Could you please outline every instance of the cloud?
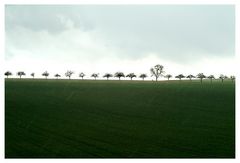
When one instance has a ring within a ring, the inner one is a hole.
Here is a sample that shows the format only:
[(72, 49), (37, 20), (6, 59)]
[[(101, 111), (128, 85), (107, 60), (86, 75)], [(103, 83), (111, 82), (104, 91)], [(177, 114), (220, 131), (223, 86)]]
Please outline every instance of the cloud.
[[(20, 67), (23, 58), (29, 62), (36, 62), (40, 61), (44, 64), (50, 66), (51, 64), (60, 65), (66, 64), (71, 65), (84, 65), (89, 68), (98, 70), (95, 65), (102, 67), (105, 62), (116, 70), (120, 67), (127, 71), (122, 65), (128, 66), (125, 63), (136, 66), (148, 62), (144, 65), (152, 65), (154, 61), (161, 61), (171, 65), (175, 68), (181, 65), (187, 67), (197, 65), (204, 61), (209, 60), (209, 64), (214, 60), (233, 60), (235, 51), (235, 10), (233, 5), (6, 5), (6, 44), (5, 57), (7, 62), (16, 64)], [(152, 57), (156, 59), (148, 59)]]

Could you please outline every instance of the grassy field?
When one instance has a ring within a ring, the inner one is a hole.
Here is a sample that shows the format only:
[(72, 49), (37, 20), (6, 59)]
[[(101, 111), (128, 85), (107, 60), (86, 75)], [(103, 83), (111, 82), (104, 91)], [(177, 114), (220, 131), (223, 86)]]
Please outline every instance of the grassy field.
[(51, 158), (56, 157), (98, 158), (102, 157), (113, 158), (184, 158), (188, 157), (193, 158), (231, 158), (235, 157), (235, 84), (230, 81), (223, 82), (215, 81), (211, 85), (209, 80), (203, 81), (203, 85), (198, 81), (189, 82), (189, 81), (152, 82), (132, 81), (108, 81), (54, 80), (6, 79), (5, 84), (5, 154), (6, 158), (45, 157)]

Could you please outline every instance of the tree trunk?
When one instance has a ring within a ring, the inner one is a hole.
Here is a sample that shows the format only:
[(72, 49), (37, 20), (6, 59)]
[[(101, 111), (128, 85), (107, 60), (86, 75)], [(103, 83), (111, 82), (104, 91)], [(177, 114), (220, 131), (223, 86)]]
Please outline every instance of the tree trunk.
[(212, 80), (211, 78), (211, 82), (212, 84)]
[(202, 83), (202, 77), (201, 79), (201, 85)]
[(157, 81), (157, 76), (156, 78), (156, 83)]
[(119, 79), (120, 81), (120, 76)]

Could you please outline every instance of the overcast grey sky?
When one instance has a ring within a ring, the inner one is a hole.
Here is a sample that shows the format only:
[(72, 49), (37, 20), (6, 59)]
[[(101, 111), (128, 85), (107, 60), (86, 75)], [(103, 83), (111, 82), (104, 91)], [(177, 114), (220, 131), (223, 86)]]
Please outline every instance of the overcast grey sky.
[[(6, 34), (6, 51), (5, 58), (8, 68), (14, 67), (16, 69), (27, 70), (43, 71), (47, 69), (51, 71), (73, 69), (77, 72), (83, 71), (104, 73), (108, 70), (117, 71), (121, 70), (126, 72), (136, 71), (149, 73), (150, 66), (160, 62), (159, 64), (163, 64), (170, 73), (177, 73), (181, 71), (187, 71), (186, 73), (195, 73), (199, 71), (207, 73), (220, 73), (222, 64), (228, 65), (228, 70), (224, 73), (232, 73), (234, 67), (230, 67), (233, 63), (234, 59), (235, 37), (235, 10), (233, 5), (61, 5), (7, 5), (5, 18)], [(214, 68), (205, 68), (213, 65)], [(220, 72), (209, 72), (218, 70)]]

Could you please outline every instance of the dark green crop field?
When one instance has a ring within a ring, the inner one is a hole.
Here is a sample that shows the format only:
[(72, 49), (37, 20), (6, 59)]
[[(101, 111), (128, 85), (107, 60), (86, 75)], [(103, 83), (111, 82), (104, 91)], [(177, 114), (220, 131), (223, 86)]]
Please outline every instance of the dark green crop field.
[(122, 81), (57, 80), (6, 79), (5, 84), (5, 154), (6, 158), (53, 158), (58, 157), (63, 158), (68, 157), (79, 158), (128, 158), (235, 158), (235, 84), (230, 81), (219, 82), (221, 81), (214, 81), (212, 85), (208, 80), (204, 80), (202, 85), (199, 81), (178, 81), (162, 82)]

